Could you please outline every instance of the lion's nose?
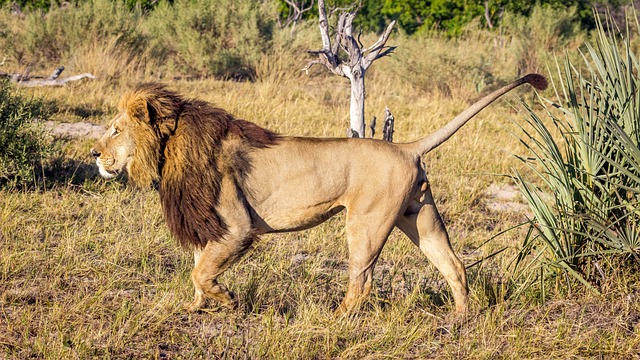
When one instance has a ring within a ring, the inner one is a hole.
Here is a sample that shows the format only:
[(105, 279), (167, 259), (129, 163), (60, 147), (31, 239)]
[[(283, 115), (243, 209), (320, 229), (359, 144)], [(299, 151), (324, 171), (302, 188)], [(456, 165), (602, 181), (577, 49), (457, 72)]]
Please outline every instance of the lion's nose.
[(90, 153), (93, 157), (97, 158), (102, 154), (94, 149), (92, 149), (91, 148)]

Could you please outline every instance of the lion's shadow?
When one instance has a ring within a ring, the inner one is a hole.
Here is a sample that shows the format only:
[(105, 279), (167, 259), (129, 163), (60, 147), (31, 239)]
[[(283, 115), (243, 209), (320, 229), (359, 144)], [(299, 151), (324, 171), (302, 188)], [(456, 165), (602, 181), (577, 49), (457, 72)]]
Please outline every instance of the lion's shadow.
[[(42, 173), (36, 175), (38, 184), (46, 189), (50, 189), (62, 186), (73, 187), (82, 187), (100, 180), (100, 175), (97, 167), (94, 162), (89, 159), (77, 159), (64, 156), (57, 156), (48, 160), (42, 169)], [(125, 177), (119, 177), (113, 180), (120, 182), (126, 182)]]
[[(370, 295), (356, 312), (393, 311), (393, 307), (404, 302), (400, 298), (408, 300), (411, 296), (415, 306), (439, 311), (449, 307), (453, 303), (451, 291), (441, 282), (430, 281), (426, 279), (411, 285), (406, 294), (400, 295), (388, 289), (385, 285), (378, 282)], [(289, 287), (278, 296), (274, 294), (265, 294), (265, 289), (261, 287), (261, 283), (257, 277), (249, 281), (242, 290), (238, 289), (237, 293), (240, 311), (245, 314), (263, 314), (270, 311), (291, 321), (295, 321), (300, 311), (301, 304), (296, 297), (287, 295)], [(327, 311), (334, 312), (340, 305), (340, 300), (344, 297), (346, 288), (334, 293), (335, 296), (321, 300), (317, 298), (320, 302), (326, 301)]]

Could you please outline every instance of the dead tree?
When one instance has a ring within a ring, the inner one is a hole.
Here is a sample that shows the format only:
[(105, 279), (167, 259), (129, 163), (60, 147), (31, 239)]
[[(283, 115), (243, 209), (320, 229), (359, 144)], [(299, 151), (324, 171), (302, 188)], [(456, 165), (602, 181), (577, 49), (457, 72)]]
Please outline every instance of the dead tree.
[[(347, 78), (351, 81), (350, 126), (348, 133), (348, 137), (365, 137), (365, 120), (364, 116), (365, 102), (365, 83), (364, 79), (366, 71), (374, 61), (391, 53), (397, 47), (385, 45), (395, 24), (395, 20), (391, 22), (377, 41), (372, 45), (365, 48), (353, 35), (353, 22), (356, 12), (344, 12), (340, 14), (335, 34), (335, 39), (332, 44), (329, 33), (329, 27), (324, 0), (318, 0), (319, 24), (323, 45), (322, 50), (309, 50), (308, 53), (318, 55), (318, 59), (312, 61), (305, 67), (305, 71), (315, 64), (325, 65), (333, 73)], [(346, 55), (346, 59), (341, 59), (339, 55), (341, 49)]]

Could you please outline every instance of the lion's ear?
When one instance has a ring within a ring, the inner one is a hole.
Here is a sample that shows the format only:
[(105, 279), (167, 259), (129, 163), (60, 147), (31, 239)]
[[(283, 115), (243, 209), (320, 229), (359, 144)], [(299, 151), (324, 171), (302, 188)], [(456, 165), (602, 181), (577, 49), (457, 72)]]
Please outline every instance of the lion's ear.
[(125, 110), (130, 117), (137, 119), (142, 122), (146, 123), (150, 123), (151, 121), (150, 115), (148, 109), (148, 105), (146, 99), (140, 97), (136, 97), (129, 102), (126, 107)]
[(139, 93), (131, 93), (123, 96), (120, 101), (119, 106), (120, 110), (125, 112), (132, 118), (144, 123), (151, 123), (152, 120), (150, 116), (149, 108), (147, 99)]

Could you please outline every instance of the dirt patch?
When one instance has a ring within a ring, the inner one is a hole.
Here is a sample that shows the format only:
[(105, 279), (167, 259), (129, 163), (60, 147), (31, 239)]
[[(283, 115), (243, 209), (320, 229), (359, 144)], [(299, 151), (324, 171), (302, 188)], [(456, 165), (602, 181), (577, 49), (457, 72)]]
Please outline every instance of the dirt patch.
[(504, 184), (499, 185), (497, 184), (491, 184), (485, 192), (485, 205), (490, 211), (497, 212), (528, 212), (528, 206), (523, 201), (519, 191), (514, 185)]
[(46, 130), (53, 134), (55, 136), (67, 138), (82, 138), (99, 139), (106, 130), (105, 127), (86, 122), (68, 123), (58, 123), (51, 121), (47, 121), (44, 125)]

